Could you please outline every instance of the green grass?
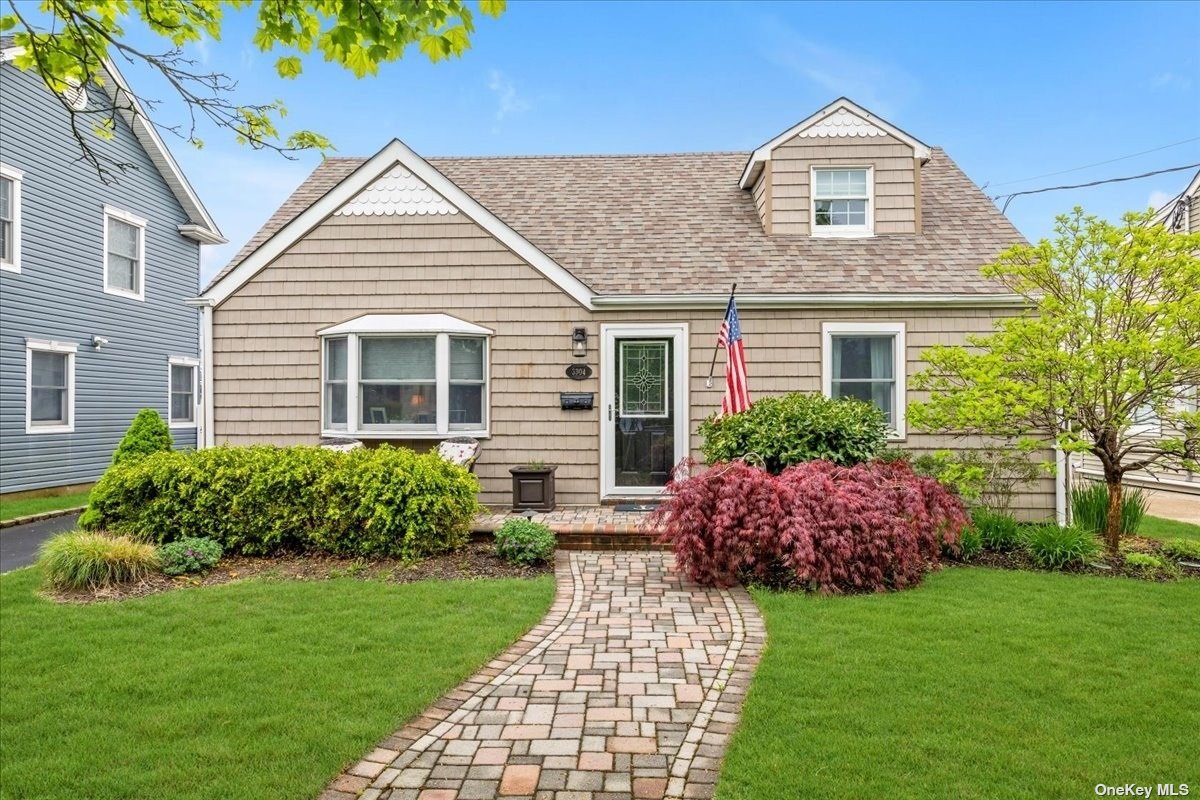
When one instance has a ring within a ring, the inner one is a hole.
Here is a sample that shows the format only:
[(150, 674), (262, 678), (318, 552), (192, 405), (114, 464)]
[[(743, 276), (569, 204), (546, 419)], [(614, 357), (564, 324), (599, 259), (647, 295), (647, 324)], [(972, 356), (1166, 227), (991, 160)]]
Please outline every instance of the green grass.
[(70, 494), (46, 497), (26, 498), (11, 500), (0, 500), (0, 521), (51, 511), (86, 506), (90, 494), (89, 490)]
[(1200, 634), (1200, 581), (1159, 584), (1131, 580), (957, 567), (933, 574), (921, 588), (888, 595), (825, 598), (755, 591), (768, 631), (768, 643), (717, 788), (720, 800), (907, 798), (936, 799), (1091, 798), (1095, 784), (1200, 783), (1195, 734), (1200, 728)]
[(1146, 516), (1143, 520), (1139, 529), (1139, 535), (1149, 538), (1164, 540), (1178, 538), (1196, 540), (1200, 541), (1200, 525), (1150, 516)]
[(71, 797), (107, 798), (314, 798), (331, 778), (522, 634), (545, 614), (554, 592), (550, 578), (529, 581), (425, 582), (403, 586), (345, 579), (313, 582), (253, 581), (178, 591), (129, 601), (81, 606), (59, 606), (36, 596), (38, 573), (28, 568), (0, 577), (0, 769), (4, 773), (0, 797), (29, 800)]

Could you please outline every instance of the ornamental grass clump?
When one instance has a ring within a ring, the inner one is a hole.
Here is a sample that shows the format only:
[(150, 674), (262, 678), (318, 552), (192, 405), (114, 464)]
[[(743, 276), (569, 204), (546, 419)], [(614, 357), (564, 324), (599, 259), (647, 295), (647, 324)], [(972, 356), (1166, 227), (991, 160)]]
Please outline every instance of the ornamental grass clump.
[[(1108, 505), (1108, 487), (1101, 483), (1088, 483), (1073, 489), (1071, 501), (1073, 522), (1079, 526), (1096, 533), (1102, 533), (1106, 526)], [(1141, 489), (1127, 487), (1122, 491), (1120, 520), (1122, 537), (1136, 535), (1149, 508), (1149, 499)]]
[(679, 566), (693, 579), (705, 584), (726, 585), (745, 579), (830, 593), (886, 591), (916, 585), (938, 561), (943, 548), (955, 553), (968, 518), (960, 499), (934, 479), (915, 475), (905, 462), (877, 462), (845, 468), (823, 460), (792, 466), (777, 476), (743, 462), (716, 465), (702, 474), (669, 483), (670, 498), (657, 509), (651, 522), (663, 527), (663, 540), (673, 546)]
[(49, 584), (57, 589), (76, 590), (94, 590), (117, 584), (141, 580), (159, 569), (160, 563), (154, 546), (128, 537), (81, 531), (74, 531), (54, 536), (42, 545), (38, 564)]
[(1066, 567), (1082, 565), (1097, 555), (1101, 549), (1096, 535), (1092, 532), (1076, 526), (1061, 527), (1053, 523), (1029, 526), (1024, 538), (1025, 550), (1036, 565), (1046, 569), (1062, 569)]

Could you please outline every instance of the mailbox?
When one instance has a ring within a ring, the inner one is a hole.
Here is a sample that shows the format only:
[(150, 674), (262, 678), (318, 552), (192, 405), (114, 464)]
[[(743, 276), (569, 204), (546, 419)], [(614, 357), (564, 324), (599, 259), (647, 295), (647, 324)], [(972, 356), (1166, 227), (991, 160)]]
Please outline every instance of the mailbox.
[(594, 393), (587, 392), (585, 393), (560, 393), (560, 408), (563, 410), (591, 410), (594, 406)]

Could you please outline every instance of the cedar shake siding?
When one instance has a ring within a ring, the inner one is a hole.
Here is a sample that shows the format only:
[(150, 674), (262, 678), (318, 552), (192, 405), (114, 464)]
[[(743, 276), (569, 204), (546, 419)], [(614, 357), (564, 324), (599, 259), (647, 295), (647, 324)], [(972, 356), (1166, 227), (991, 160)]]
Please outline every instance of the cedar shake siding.
[[(491, 431), (475, 469), (483, 484), (482, 502), (499, 507), (511, 502), (509, 468), (535, 459), (557, 465), (557, 495), (564, 506), (599, 502), (599, 436), (604, 403), (599, 396), (601, 322), (689, 323), (691, 449), (698, 458), (697, 424), (719, 407), (723, 388), (719, 370), (712, 390), (704, 385), (721, 317), (721, 311), (588, 312), (462, 214), (438, 216), (329, 217), (216, 309), (214, 317), (215, 434), (217, 444), (314, 444), (320, 436), (320, 342), (316, 331), (367, 313), (445, 313), (496, 331), (491, 340)], [(1000, 312), (986, 309), (908, 310), (742, 310), (742, 316), (752, 397), (795, 391), (821, 392), (821, 323), (837, 321), (905, 321), (908, 375), (921, 369), (920, 351), (934, 343), (964, 343), (967, 333), (987, 333)], [(1048, 478), (1017, 499), (1023, 516), (1042, 518), (1053, 514), (1053, 487)], [(560, 411), (558, 393), (565, 391), (597, 392), (595, 411)], [(952, 439), (910, 433), (903, 447), (922, 450), (957, 446)], [(588, 329), (588, 358), (572, 358), (570, 347), (573, 327)], [(564, 367), (575, 362), (589, 363), (595, 375), (584, 382), (565, 378)], [(397, 441), (423, 449), (430, 443)]]

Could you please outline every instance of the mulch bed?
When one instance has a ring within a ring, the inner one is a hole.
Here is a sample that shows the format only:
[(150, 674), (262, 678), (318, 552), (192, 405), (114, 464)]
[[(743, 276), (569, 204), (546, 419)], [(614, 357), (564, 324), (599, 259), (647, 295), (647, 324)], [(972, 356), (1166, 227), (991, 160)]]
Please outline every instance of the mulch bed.
[[(1069, 565), (1059, 570), (1049, 570), (1036, 565), (1026, 553), (1019, 551), (1004, 552), (984, 551), (970, 559), (947, 559), (944, 563), (948, 565), (980, 566), (1003, 569), (1053, 572), (1139, 579), (1155, 582), (1168, 582), (1182, 578), (1200, 578), (1200, 569), (1181, 567), (1177, 574), (1169, 574), (1160, 570), (1127, 566), (1121, 558), (1114, 559), (1103, 552), (1086, 564)], [(1160, 543), (1155, 540), (1138, 537), (1131, 537), (1123, 540), (1132, 551), (1159, 554)]]
[(457, 551), (415, 560), (344, 558), (320, 554), (289, 554), (267, 557), (228, 556), (207, 573), (174, 577), (156, 574), (140, 582), (123, 584), (90, 591), (62, 591), (44, 590), (43, 595), (57, 602), (83, 604), (101, 601), (114, 601), (146, 596), (183, 588), (218, 585), (247, 579), (316, 581), (337, 578), (350, 578), (398, 583), (408, 583), (425, 580), (468, 580), (498, 578), (532, 578), (553, 573), (553, 564), (525, 566), (511, 564), (496, 556), (491, 542), (473, 541)]

